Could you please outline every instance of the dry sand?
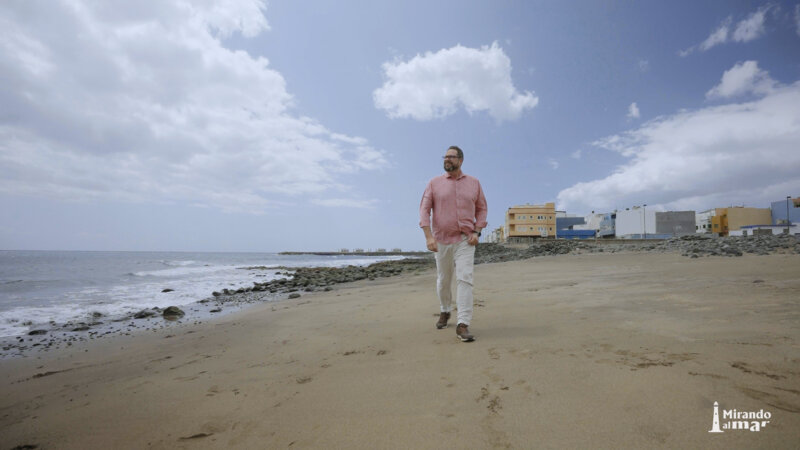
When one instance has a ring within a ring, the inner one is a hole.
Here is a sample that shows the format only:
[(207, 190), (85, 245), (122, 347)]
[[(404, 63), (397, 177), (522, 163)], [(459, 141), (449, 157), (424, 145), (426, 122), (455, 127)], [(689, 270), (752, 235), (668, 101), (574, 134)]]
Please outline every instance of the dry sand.
[[(476, 309), (471, 329), (478, 339), (473, 344), (457, 341), (453, 326), (437, 331), (433, 272), (343, 285), (334, 290), (276, 304), (264, 304), (194, 327), (84, 343), (65, 351), (0, 362), (0, 434), (3, 446), (37, 445), (41, 448), (652, 448), (797, 448), (800, 438), (800, 255), (688, 258), (675, 254), (631, 253), (569, 255), (476, 266)], [(710, 434), (714, 400), (724, 409), (771, 412), (770, 422), (759, 432), (734, 430)]]

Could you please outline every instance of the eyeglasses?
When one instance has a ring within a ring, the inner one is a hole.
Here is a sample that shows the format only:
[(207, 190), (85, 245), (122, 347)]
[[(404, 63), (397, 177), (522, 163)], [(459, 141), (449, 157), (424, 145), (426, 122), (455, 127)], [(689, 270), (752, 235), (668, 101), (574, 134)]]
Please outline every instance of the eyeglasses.
[(441, 157), (446, 160), (449, 159), (459, 159), (459, 156), (455, 155), (448, 155)]

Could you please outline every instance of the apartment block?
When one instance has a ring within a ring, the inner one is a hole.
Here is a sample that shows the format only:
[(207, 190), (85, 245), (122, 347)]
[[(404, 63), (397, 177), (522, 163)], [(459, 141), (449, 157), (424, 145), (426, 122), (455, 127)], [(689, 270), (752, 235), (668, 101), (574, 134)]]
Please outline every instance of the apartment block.
[(540, 205), (534, 205), (528, 204), (524, 205), (514, 206), (508, 209), (506, 214), (504, 232), (507, 242), (520, 242), (535, 238), (554, 238), (556, 233), (556, 217), (555, 204), (551, 202)]
[(740, 230), (742, 226), (757, 225), (772, 225), (772, 213), (770, 209), (766, 208), (732, 207), (727, 208), (715, 208), (715, 214), (711, 219), (712, 232), (717, 233), (721, 236), (728, 236), (731, 231)]

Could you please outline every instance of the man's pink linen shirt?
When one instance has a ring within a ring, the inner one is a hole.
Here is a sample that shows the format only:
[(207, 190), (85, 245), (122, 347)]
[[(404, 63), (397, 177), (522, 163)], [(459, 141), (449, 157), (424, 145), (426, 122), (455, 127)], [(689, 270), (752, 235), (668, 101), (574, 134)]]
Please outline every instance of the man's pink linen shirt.
[(420, 206), (420, 227), (431, 226), (431, 212), (433, 208), (433, 234), (436, 241), (445, 244), (451, 244), (459, 242), (462, 234), (471, 234), (477, 227), (483, 229), (487, 224), (486, 219), (488, 210), (486, 200), (479, 181), (473, 177), (462, 173), (456, 180), (447, 173), (430, 180), (425, 189)]

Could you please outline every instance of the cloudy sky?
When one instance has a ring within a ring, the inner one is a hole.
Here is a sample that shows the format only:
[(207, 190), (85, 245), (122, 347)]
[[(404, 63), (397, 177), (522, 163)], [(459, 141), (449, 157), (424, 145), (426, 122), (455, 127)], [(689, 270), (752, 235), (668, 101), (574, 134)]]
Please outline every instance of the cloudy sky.
[(427, 179), (440, 174), (445, 148), (458, 144), (465, 152), (464, 171), (480, 179), (488, 199), (490, 228), (502, 225), (505, 209), (514, 204), (552, 202), (569, 213), (603, 212), (645, 203), (664, 210), (699, 210), (734, 205), (764, 207), (789, 195), (800, 196), (800, 2), (742, 1), (606, 2), (375, 1), (145, 0), (135, 1), (5, 0), (0, 9), (0, 249), (248, 251), (329, 250), (345, 247), (423, 249), (425, 240), (418, 226), (418, 204)]

